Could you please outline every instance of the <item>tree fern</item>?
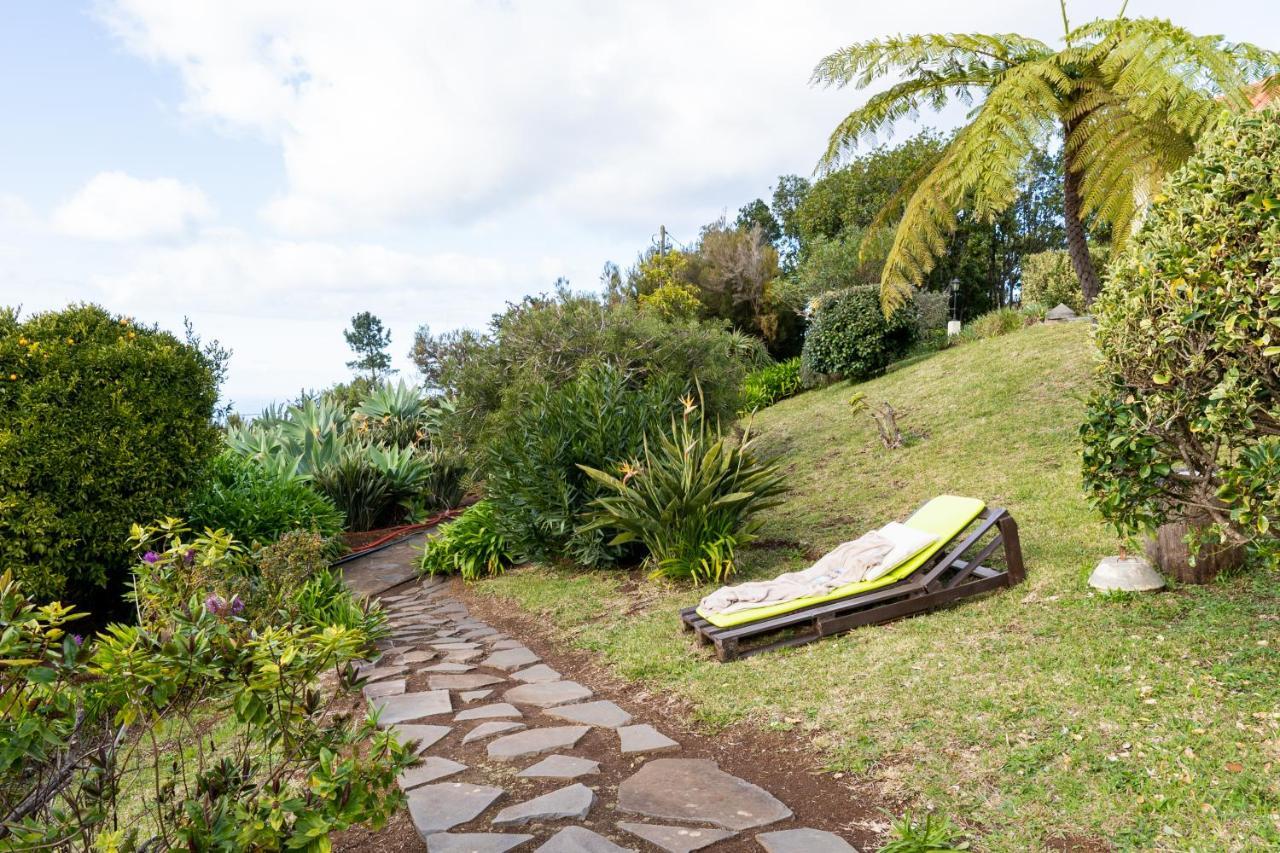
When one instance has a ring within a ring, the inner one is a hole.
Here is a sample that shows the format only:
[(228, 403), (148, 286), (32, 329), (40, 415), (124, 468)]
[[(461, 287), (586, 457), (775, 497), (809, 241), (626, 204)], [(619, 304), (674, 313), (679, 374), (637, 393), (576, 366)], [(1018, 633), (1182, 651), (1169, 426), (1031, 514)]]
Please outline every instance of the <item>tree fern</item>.
[(956, 102), (971, 106), (967, 121), (943, 151), (890, 200), (864, 235), (865, 247), (896, 219), (898, 223), (881, 282), (881, 301), (887, 314), (902, 305), (946, 248), (962, 207), (987, 220), (1000, 215), (1017, 197), (1019, 175), (1031, 154), (1056, 140), (1062, 144), (1067, 172), (1068, 235), (1072, 259), (1088, 303), (1097, 292), (1097, 278), (1084, 241), (1083, 221), (1093, 217), (1111, 226), (1114, 241), (1125, 240), (1160, 180), (1189, 157), (1196, 141), (1227, 109), (1250, 109), (1250, 96), (1280, 92), (1280, 54), (1246, 43), (1229, 42), (1218, 36), (1198, 36), (1165, 20), (1119, 17), (1067, 29), (1061, 49), (1015, 34), (942, 34), (899, 36), (856, 43), (826, 56), (814, 70), (812, 82), (823, 86), (865, 88), (888, 75), (901, 79), (843, 119), (832, 133), (818, 168), (831, 171), (858, 145), (890, 132), (897, 121)]

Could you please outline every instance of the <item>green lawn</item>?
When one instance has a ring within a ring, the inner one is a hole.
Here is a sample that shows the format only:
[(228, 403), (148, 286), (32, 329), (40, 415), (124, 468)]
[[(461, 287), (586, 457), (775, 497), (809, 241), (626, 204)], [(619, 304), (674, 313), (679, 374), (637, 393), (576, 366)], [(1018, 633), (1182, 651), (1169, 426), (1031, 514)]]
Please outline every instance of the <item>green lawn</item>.
[(976, 496), (1011, 509), (1020, 524), (1029, 577), (1023, 586), (927, 616), (722, 666), (679, 631), (676, 610), (697, 600), (700, 590), (647, 586), (625, 593), (621, 576), (531, 567), (483, 583), (479, 588), (544, 616), (573, 643), (599, 653), (620, 675), (689, 698), (708, 728), (741, 721), (807, 738), (831, 770), (859, 773), (891, 795), (943, 810), (967, 826), (982, 850), (1028, 851), (1058, 837), (1103, 837), (1126, 849), (1272, 849), (1280, 844), (1280, 600), (1275, 577), (1259, 574), (1137, 599), (1092, 594), (1084, 580), (1099, 556), (1116, 551), (1117, 542), (1089, 511), (1080, 494), (1075, 434), (1091, 362), (1088, 324), (1039, 327), (953, 349), (858, 386), (871, 402), (889, 401), (915, 439), (898, 452), (883, 451), (867, 415), (849, 408), (852, 386), (843, 384), (802, 395), (762, 412), (755, 420), (766, 448), (781, 455), (791, 489), (784, 506), (770, 512), (763, 534), (773, 542), (740, 554), (744, 579), (802, 567), (807, 558), (944, 492)]

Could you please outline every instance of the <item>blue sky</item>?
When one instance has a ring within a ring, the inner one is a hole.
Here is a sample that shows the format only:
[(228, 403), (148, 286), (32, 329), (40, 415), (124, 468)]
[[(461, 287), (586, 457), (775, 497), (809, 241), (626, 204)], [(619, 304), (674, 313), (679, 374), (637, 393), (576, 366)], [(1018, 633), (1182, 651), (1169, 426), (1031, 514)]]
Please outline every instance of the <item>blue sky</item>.
[[(342, 329), (357, 310), (372, 310), (390, 323), (397, 365), (412, 378), (406, 355), (415, 327), (479, 326), (507, 300), (546, 289), (563, 274), (578, 288), (593, 289), (606, 259), (627, 266), (663, 223), (679, 239), (693, 238), (699, 226), (767, 192), (780, 173), (810, 174), (829, 128), (864, 95), (810, 89), (807, 75), (820, 56), (844, 43), (899, 31), (1015, 31), (1055, 40), (1061, 27), (1056, 3), (923, 0), (873, 5), (834, 0), (602, 3), (585, 0), (500, 0), (342, 3), (313, 0), (128, 0), (84, 4), (51, 0), (8, 0), (0, 10), (0, 302), (37, 311), (84, 299), (176, 330), (185, 316), (235, 350), (226, 394), (243, 410), (347, 377)], [(1131, 0), (1129, 14), (1159, 14), (1193, 29), (1280, 48), (1280, 21), (1272, 0)], [(1111, 13), (1115, 3), (1072, 2), (1073, 21)], [(955, 115), (926, 121), (944, 127)]]

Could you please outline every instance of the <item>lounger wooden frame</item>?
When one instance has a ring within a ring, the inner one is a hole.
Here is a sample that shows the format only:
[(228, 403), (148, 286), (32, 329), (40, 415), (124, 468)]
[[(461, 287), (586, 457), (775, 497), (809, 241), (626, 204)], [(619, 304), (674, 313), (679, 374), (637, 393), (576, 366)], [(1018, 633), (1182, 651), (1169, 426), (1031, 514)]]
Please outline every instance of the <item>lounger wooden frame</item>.
[[(718, 659), (724, 662), (774, 649), (801, 645), (862, 626), (887, 622), (940, 607), (1003, 587), (1012, 587), (1026, 578), (1017, 525), (1012, 516), (1002, 508), (988, 508), (940, 549), (937, 554), (909, 576), (886, 587), (811, 606), (771, 618), (723, 628), (712, 625), (690, 608), (681, 611), (682, 630), (694, 632), (700, 644), (714, 644)], [(1003, 570), (982, 564), (1000, 549), (1005, 557)]]

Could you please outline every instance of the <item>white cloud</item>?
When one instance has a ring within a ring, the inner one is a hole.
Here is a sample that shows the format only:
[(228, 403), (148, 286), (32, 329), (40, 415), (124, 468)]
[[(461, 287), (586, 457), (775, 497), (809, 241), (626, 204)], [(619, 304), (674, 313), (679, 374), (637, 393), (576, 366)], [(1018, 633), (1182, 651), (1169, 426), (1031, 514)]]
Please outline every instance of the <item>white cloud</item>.
[(853, 98), (809, 88), (808, 77), (816, 60), (842, 43), (882, 29), (938, 24), (930, 16), (954, 5), (948, 0), (928, 0), (890, 12), (837, 0), (784, 4), (762, 0), (604, 4), (588, 0), (368, 3), (357, 6), (338, 0), (240, 0), (174, 4), (165, 0), (116, 0), (106, 17), (131, 51), (180, 69), (188, 114), (274, 141), (281, 149), (288, 184), (261, 212), (268, 223), (289, 234), (313, 234), (423, 219), (463, 224), (526, 205), (561, 216), (587, 217), (617, 226), (653, 228), (658, 216), (714, 216), (720, 206), (744, 204), (783, 171), (810, 171), (831, 128)]
[(101, 172), (87, 182), (77, 193), (54, 211), (52, 221), (57, 230), (70, 236), (107, 241), (127, 241), (181, 236), (194, 223), (212, 217), (213, 207), (200, 189), (172, 178), (140, 179), (118, 171)]

